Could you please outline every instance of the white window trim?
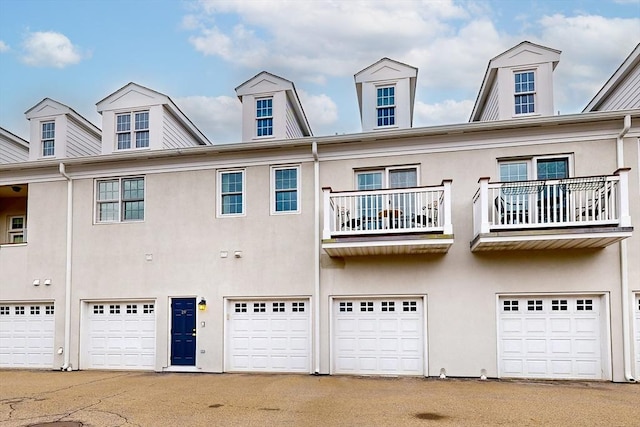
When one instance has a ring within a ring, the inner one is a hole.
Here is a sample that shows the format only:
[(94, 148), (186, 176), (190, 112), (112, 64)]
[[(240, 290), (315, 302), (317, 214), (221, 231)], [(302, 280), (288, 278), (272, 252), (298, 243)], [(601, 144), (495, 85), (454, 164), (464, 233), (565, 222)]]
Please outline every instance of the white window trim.
[[(226, 169), (217, 171), (217, 176), (216, 215), (218, 218), (241, 217), (246, 216), (246, 171), (245, 167), (240, 169)], [(238, 173), (238, 172), (242, 173), (242, 213), (230, 213), (226, 214), (222, 213), (222, 195), (222, 175), (228, 173)]]
[[(50, 158), (55, 157), (56, 143), (56, 123), (55, 119), (49, 119), (40, 121), (40, 158)], [(54, 133), (53, 138), (46, 138), (48, 139), (43, 138), (43, 125), (47, 124), (52, 123), (54, 127), (53, 130)], [(44, 152), (44, 145), (45, 141), (53, 141), (53, 154), (45, 155)]]
[[(13, 244), (21, 244), (27, 242), (26, 235), (26, 215), (13, 215), (8, 217), (7, 229), (8, 231), (8, 243)], [(12, 220), (16, 218), (22, 218), (23, 223), (23, 227), (19, 229), (12, 229)], [(14, 242), (15, 237), (20, 236), (18, 235), (22, 235), (23, 241), (21, 242)]]
[[(253, 111), (253, 115), (255, 120), (254, 125), (254, 139), (260, 140), (265, 139), (275, 139), (275, 124), (274, 111), (275, 99), (274, 94), (262, 94), (258, 97), (254, 97)], [(267, 100), (271, 99), (272, 103), (271, 110), (271, 116), (265, 116), (258, 118), (257, 115), (257, 102), (263, 100)], [(272, 131), (271, 135), (266, 135), (258, 136), (258, 121), (262, 119), (267, 119), (272, 118)]]
[[(127, 110), (116, 112), (114, 112), (114, 118), (113, 122), (114, 128), (114, 152), (124, 152), (150, 149), (151, 145), (151, 113), (150, 109), (141, 109), (139, 110)], [(149, 119), (149, 125), (146, 129), (136, 130), (135, 127), (135, 114), (144, 112), (148, 113)], [(130, 117), (130, 130), (127, 132), (118, 132), (117, 128), (118, 124), (117, 121), (118, 116), (127, 115), (127, 113)], [(136, 147), (136, 132), (146, 131), (149, 132), (149, 145), (146, 147)], [(130, 148), (118, 148), (118, 134), (130, 133)]]
[[(511, 77), (512, 83), (511, 82), (512, 94), (512, 103), (511, 112), (513, 118), (524, 117), (539, 116), (539, 106), (537, 93), (538, 91), (538, 67), (531, 68), (530, 66), (525, 68), (513, 68)], [(515, 93), (515, 74), (526, 73), (529, 72), (534, 72), (534, 92), (523, 92)], [(531, 113), (524, 113), (516, 114), (515, 109), (515, 96), (520, 95), (528, 95), (531, 94), (534, 96), (534, 107), (535, 111)]]
[[(300, 165), (280, 165), (278, 166), (272, 166), (270, 176), (271, 176), (270, 183), (270, 199), (271, 215), (280, 215), (301, 214), (301, 170)], [(275, 179), (275, 175), (277, 170), (284, 170), (287, 169), (297, 169), (296, 192), (297, 198), (296, 203), (297, 209), (289, 211), (276, 211), (276, 198)]]
[(362, 173), (366, 173), (381, 172), (383, 175), (382, 185), (382, 189), (389, 189), (389, 173), (396, 170), (415, 169), (416, 171), (416, 186), (420, 186), (421, 179), (420, 168), (420, 164), (410, 164), (408, 165), (398, 165), (382, 167), (378, 167), (357, 169), (354, 170), (354, 184), (353, 188), (357, 190), (358, 186), (358, 175)]
[(527, 180), (537, 180), (537, 161), (542, 160), (557, 159), (566, 158), (568, 166), (568, 177), (574, 177), (574, 167), (573, 154), (561, 153), (563, 154), (548, 154), (536, 156), (531, 156), (516, 158), (501, 158), (497, 159), (496, 171), (497, 173), (497, 181), (501, 183), (500, 165), (510, 163), (527, 163)]
[[(132, 175), (134, 176), (112, 177), (105, 177), (94, 179), (93, 192), (94, 190), (93, 201), (94, 208), (93, 223), (95, 225), (133, 223), (140, 223), (146, 221), (147, 211), (147, 187), (146, 176), (142, 175)], [(135, 179), (141, 177), (144, 181), (144, 192), (143, 196), (144, 208), (144, 219), (138, 219), (124, 220), (123, 217), (124, 212), (122, 208), (123, 203), (122, 196), (122, 181), (128, 179)], [(98, 183), (104, 181), (112, 181), (114, 180), (118, 180), (118, 207), (119, 211), (117, 220), (105, 220), (103, 221), (99, 220), (99, 214), (98, 187)]]
[[(397, 92), (397, 86), (398, 80), (383, 82), (378, 82), (374, 85), (375, 91), (375, 113), (374, 122), (375, 124), (374, 129), (392, 129), (398, 127), (398, 119)], [(382, 106), (377, 106), (377, 90), (380, 89), (386, 88), (389, 87), (394, 87), (394, 102), (392, 105)], [(378, 110), (381, 108), (388, 108), (393, 106), (394, 110), (394, 125), (378, 125)]]

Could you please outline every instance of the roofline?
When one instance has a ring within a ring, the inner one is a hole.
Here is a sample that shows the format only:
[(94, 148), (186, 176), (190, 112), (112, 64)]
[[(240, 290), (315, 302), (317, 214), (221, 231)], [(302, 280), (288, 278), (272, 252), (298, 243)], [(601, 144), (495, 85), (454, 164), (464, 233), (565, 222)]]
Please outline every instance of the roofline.
[(416, 74), (418, 72), (418, 68), (402, 62), (386, 57), (384, 57), (379, 60), (368, 66), (359, 71), (354, 74), (354, 78), (355, 80), (356, 76), (362, 73), (368, 69), (375, 66), (376, 65), (385, 60), (391, 61), (407, 67), (416, 70)]
[(635, 47), (620, 65), (586, 106), (582, 112), (592, 111), (599, 107), (607, 96), (618, 87), (622, 80), (628, 76), (634, 66), (640, 63), (640, 42)]
[[(477, 115), (480, 109), (480, 105), (483, 105), (483, 101), (488, 97), (491, 84), (487, 83), (494, 83), (496, 72), (497, 67), (492, 67), (493, 62), (500, 57), (524, 44), (530, 45), (556, 53), (560, 55), (562, 51), (525, 40), (495, 56), (489, 60), (481, 85), (480, 89), (477, 95), (469, 120), (469, 122), (473, 122)], [(553, 65), (554, 70), (558, 62), (559, 61), (555, 61)]]
[[(313, 134), (305, 112), (297, 92), (297, 90), (293, 81), (287, 79), (267, 71), (263, 70), (252, 77), (248, 79), (236, 87), (234, 90), (237, 94), (238, 89), (245, 85), (249, 82), (262, 74), (266, 74), (289, 83), (291, 84), (293, 93), (297, 102), (297, 106), (299, 106), (300, 114), (306, 128), (305, 130), (312, 136)], [(238, 99), (242, 102), (242, 95), (237, 95)], [(286, 93), (290, 90), (285, 90)]]
[[(71, 158), (62, 160), (68, 166), (79, 165), (105, 164), (129, 160), (148, 160), (187, 155), (201, 155), (221, 153), (240, 153), (254, 150), (261, 151), (272, 149), (283, 149), (299, 147), (308, 147), (311, 156), (310, 148), (315, 141), (319, 147), (337, 144), (382, 141), (403, 138), (430, 137), (452, 134), (458, 134), (507, 130), (512, 129), (535, 128), (550, 126), (591, 123), (599, 121), (623, 120), (626, 115), (630, 115), (636, 118), (640, 118), (640, 109), (611, 111), (579, 113), (570, 115), (552, 116), (495, 121), (477, 122), (404, 129), (318, 137), (309, 137), (294, 139), (273, 141), (243, 142), (205, 146), (138, 152), (134, 151), (122, 153)], [(56, 167), (62, 161), (58, 160), (43, 160), (15, 163), (1, 166), (0, 170), (11, 170), (34, 169)]]
[(19, 145), (28, 150), (29, 148), (29, 142), (26, 140), (17, 135), (2, 127), (0, 127), (0, 134), (2, 134), (10, 140), (18, 145)]
[[(214, 145), (185, 114), (181, 110), (169, 96), (163, 93), (131, 81), (130, 82), (119, 88), (108, 95), (96, 103), (96, 107), (113, 95), (131, 85), (133, 85), (149, 91), (166, 98), (168, 102), (164, 105), (168, 105), (176, 117), (182, 120), (187, 126), (187, 127), (196, 138), (202, 140), (204, 145)], [(97, 112), (101, 114), (101, 110)]]
[(68, 109), (70, 113), (64, 113), (69, 115), (74, 118), (82, 124), (84, 124), (90, 130), (94, 132), (100, 137), (102, 133), (102, 130), (83, 116), (75, 111), (74, 109), (65, 104), (48, 97), (46, 97), (37, 103), (26, 111), (23, 113), (26, 115), (34, 109), (43, 103), (48, 100), (58, 104)]

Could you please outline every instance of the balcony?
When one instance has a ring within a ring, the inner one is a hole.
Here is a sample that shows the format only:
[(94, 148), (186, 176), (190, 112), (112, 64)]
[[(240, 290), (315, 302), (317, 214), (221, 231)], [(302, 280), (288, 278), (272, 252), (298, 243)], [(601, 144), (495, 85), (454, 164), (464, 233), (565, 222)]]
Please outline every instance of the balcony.
[(324, 198), (324, 221), (322, 239), (322, 248), (331, 256), (339, 257), (352, 256), (438, 253), (446, 253), (453, 243), (453, 236), (451, 218), (451, 180), (444, 180), (440, 186), (417, 187), (396, 189), (333, 192), (331, 188), (323, 188)]
[(568, 248), (603, 248), (631, 236), (633, 229), (629, 212), (628, 183), (628, 169), (621, 169), (611, 176), (584, 177), (553, 180), (490, 183), (488, 178), (479, 179), (480, 187), (473, 199), (474, 238), (471, 243), (471, 251), (570, 249)]

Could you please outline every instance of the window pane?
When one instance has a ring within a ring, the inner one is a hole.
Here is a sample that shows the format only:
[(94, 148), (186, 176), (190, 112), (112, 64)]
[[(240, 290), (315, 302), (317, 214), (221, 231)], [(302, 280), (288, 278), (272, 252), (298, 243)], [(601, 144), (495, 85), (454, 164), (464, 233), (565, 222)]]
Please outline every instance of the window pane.
[(504, 182), (523, 181), (528, 180), (527, 166), (527, 162), (512, 162), (510, 163), (504, 163), (500, 164), (500, 181)]
[(118, 180), (113, 180), (111, 181), (102, 181), (98, 182), (98, 200), (117, 200), (119, 196)]
[(149, 128), (149, 113), (147, 112), (142, 112), (140, 113), (136, 113), (135, 116), (135, 129), (138, 130), (144, 130)]
[(365, 190), (382, 189), (382, 172), (368, 172), (364, 173), (358, 173), (358, 190)]
[(123, 200), (137, 200), (144, 199), (144, 179), (131, 179), (123, 180)]
[(389, 188), (398, 188), (413, 187), (417, 186), (417, 171), (414, 167), (409, 169), (401, 169), (389, 171)]
[(124, 216), (123, 220), (140, 220), (144, 219), (144, 201), (137, 201), (133, 202), (124, 202), (123, 204)]
[(117, 132), (125, 132), (130, 131), (131, 127), (131, 119), (130, 114), (125, 114), (127, 115), (118, 115), (116, 118), (117, 128)]
[(109, 203), (99, 203), (99, 214), (98, 221), (119, 221), (118, 210), (118, 202), (111, 202)]
[(222, 214), (238, 214), (242, 213), (242, 194), (235, 194), (231, 195), (222, 195)]
[(297, 169), (282, 169), (275, 171), (275, 184), (276, 190), (285, 189), (293, 189), (297, 188)]
[(117, 134), (117, 139), (118, 149), (127, 149), (131, 148), (131, 135), (128, 133), (125, 133), (121, 134)]
[(136, 148), (141, 148), (148, 147), (149, 145), (149, 131), (138, 131), (140, 132), (136, 132)]
[(282, 191), (276, 193), (276, 211), (280, 212), (293, 211), (297, 211), (297, 191)]
[(230, 173), (222, 173), (222, 193), (237, 192), (242, 192), (242, 172), (234, 172)]
[(568, 177), (568, 160), (565, 158), (561, 159), (553, 159), (537, 160), (537, 179), (560, 179)]

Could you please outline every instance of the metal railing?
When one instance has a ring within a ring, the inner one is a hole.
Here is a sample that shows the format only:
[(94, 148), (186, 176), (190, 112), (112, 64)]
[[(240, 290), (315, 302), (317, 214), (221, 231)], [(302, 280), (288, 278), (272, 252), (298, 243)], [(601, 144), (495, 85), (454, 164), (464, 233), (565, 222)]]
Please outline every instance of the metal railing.
[(442, 232), (448, 234), (452, 233), (451, 218), (451, 180), (446, 180), (439, 186), (418, 187), (395, 189), (334, 192), (329, 188), (324, 188), (324, 217), (323, 238), (327, 239), (338, 236), (361, 235), (376, 235), (402, 233), (429, 232)]
[(490, 183), (488, 178), (480, 178), (480, 188), (473, 198), (474, 230), (475, 234), (486, 233), (492, 230), (585, 226), (630, 225), (628, 198), (628, 170), (622, 169), (612, 176), (583, 177), (552, 180)]

